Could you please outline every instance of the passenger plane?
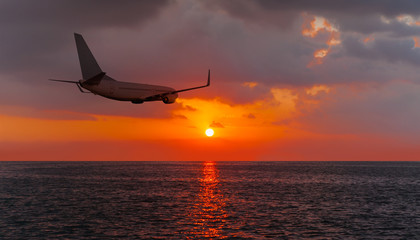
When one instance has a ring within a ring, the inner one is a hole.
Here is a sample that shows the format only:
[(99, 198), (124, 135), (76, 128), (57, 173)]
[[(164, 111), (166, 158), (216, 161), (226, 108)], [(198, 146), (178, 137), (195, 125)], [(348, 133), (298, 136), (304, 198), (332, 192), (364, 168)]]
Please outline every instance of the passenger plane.
[[(139, 104), (149, 101), (162, 101), (166, 104), (174, 103), (180, 92), (188, 91), (210, 86), (210, 70), (208, 70), (208, 77), (206, 85), (190, 88), (178, 90), (169, 87), (163, 86), (125, 82), (117, 81), (108, 76), (99, 66), (88, 46), (80, 34), (74, 33), (83, 79), (75, 81), (48, 79), (52, 81), (71, 83), (76, 84), (80, 91), (84, 93), (91, 93), (115, 100), (124, 101), (131, 101), (132, 103)], [(85, 92), (83, 89), (89, 90)]]

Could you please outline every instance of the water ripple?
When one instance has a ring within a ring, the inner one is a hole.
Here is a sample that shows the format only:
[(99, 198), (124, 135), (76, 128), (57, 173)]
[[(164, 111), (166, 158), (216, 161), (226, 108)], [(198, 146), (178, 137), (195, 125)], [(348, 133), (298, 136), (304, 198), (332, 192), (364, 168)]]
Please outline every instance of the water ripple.
[(304, 238), (319, 239), (420, 239), (420, 163), (414, 162), (241, 162), (46, 162), (0, 162), (0, 239), (7, 239), (142, 239), (146, 238), (163, 239), (258, 239), (273, 238), (300, 239)]

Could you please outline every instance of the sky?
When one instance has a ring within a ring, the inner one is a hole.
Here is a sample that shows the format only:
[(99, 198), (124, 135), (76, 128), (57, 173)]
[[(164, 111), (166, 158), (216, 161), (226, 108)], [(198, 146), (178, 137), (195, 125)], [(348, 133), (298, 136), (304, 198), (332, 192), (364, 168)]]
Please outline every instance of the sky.
[[(0, 43), (0, 160), (69, 160), (208, 161), (228, 160), (253, 161), (420, 161), (420, 2), (413, 0), (372, 0), (366, 1), (328, 0), (320, 1), (304, 0), (285, 1), (265, 0), (183, 0), (103, 1), (3, 0), (0, 4), (0, 25), (2, 29)], [(81, 94), (76, 86), (46, 81), (50, 78), (80, 80), (81, 74), (73, 34), (82, 34), (102, 69), (111, 77), (121, 81), (162, 85), (180, 89), (203, 85), (206, 81), (208, 68), (212, 73), (211, 87), (180, 93), (176, 103), (168, 105), (161, 102), (138, 104), (115, 101), (90, 94)], [(214, 129), (214, 137), (204, 135), (207, 128)]]

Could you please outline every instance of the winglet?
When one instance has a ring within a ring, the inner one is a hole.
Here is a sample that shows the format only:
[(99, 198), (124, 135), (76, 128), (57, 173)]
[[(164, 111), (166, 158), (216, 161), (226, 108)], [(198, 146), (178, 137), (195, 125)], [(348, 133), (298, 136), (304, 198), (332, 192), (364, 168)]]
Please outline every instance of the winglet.
[(205, 86), (210, 86), (210, 68), (208, 71), (208, 78), (207, 85)]
[(175, 93), (188, 91), (197, 89), (206, 87), (210, 86), (210, 68), (208, 71), (208, 76), (207, 83), (206, 85), (190, 88), (178, 90), (164, 93), (152, 96), (151, 97), (167, 95), (168, 94), (173, 94)]

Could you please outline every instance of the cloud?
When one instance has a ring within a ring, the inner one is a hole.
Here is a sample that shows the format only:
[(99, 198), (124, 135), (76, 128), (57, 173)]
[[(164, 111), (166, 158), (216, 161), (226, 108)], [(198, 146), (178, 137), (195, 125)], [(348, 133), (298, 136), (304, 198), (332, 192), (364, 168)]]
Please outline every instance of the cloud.
[[(412, 48), (413, 37), (420, 35), (420, 26), (416, 17), (420, 14), (420, 3), (409, 0), (396, 3), (391, 1), (351, 1), (324, 1), (315, 3), (309, 0), (297, 1), (212, 1), (206, 5), (211, 9), (217, 9), (244, 22), (248, 28), (269, 31), (274, 27), (278, 27), (280, 32), (295, 35), (302, 24), (305, 25), (305, 17), (314, 16), (318, 19), (323, 19), (327, 24), (313, 29), (312, 35), (316, 36), (319, 31), (330, 32), (329, 41), (319, 42), (314, 42), (310, 39), (300, 39), (296, 36), (291, 42), (285, 41), (287, 37), (278, 42), (279, 44), (294, 47), (284, 50), (276, 57), (270, 54), (265, 54), (265, 59), (275, 62), (282, 62), (283, 66), (277, 66), (276, 70), (265, 67), (264, 73), (259, 76), (269, 75), (272, 80), (262, 79), (260, 80), (271, 84), (278, 82), (295, 85), (309, 83), (308, 78), (318, 83), (355, 81), (361, 79), (372, 81), (389, 81), (395, 79), (380, 73), (388, 68), (381, 68), (381, 72), (369, 71), (360, 71), (356, 64), (364, 65), (364, 60), (389, 61), (392, 65), (397, 62), (417, 64), (420, 53)], [(372, 35), (376, 35), (370, 48), (355, 44)], [(360, 75), (350, 79), (339, 75), (334, 72), (356, 72)], [(312, 72), (304, 68), (309, 63), (308, 67), (316, 67), (322, 63), (328, 66), (319, 71), (315, 68)], [(262, 57), (253, 55), (259, 60), (253, 64), (269, 66)], [(264, 43), (274, 52), (278, 46), (271, 43)], [(328, 72), (334, 74), (327, 79), (321, 75)], [(342, 40), (344, 46), (332, 47), (331, 43), (338, 45)], [(310, 33), (309, 29), (305, 27), (306, 35)], [(388, 76), (393, 75), (392, 71), (388, 71)], [(405, 74), (408, 78), (413, 79), (409, 74)], [(253, 67), (248, 67), (249, 71), (253, 71)], [(263, 47), (257, 46), (260, 52)], [(308, 57), (314, 57), (313, 61)], [(295, 70), (292, 74), (290, 69)], [(348, 58), (349, 56), (358, 58)], [(309, 55), (310, 51), (313, 56)]]
[(187, 117), (183, 115), (173, 114), (172, 117), (174, 118), (185, 119), (189, 119)]
[(216, 128), (224, 128), (223, 124), (222, 124), (218, 122), (213, 121), (209, 126), (209, 127)]
[[(107, 73), (118, 80), (171, 86), (175, 88), (185, 88), (200, 84), (205, 80), (207, 67), (213, 69), (212, 87), (202, 91), (182, 93), (181, 97), (190, 97), (198, 94), (206, 99), (218, 96), (236, 103), (249, 103), (261, 98), (273, 87), (307, 87), (317, 84), (343, 84), (355, 82), (385, 82), (401, 78), (412, 81), (417, 79), (416, 69), (404, 66), (405, 63), (416, 64), (418, 60), (418, 51), (410, 48), (414, 38), (397, 35), (403, 28), (407, 35), (416, 33), (418, 25), (408, 25), (397, 18), (400, 13), (412, 14), (417, 5), (411, 8), (398, 6), (390, 12), (381, 11), (384, 7), (376, 1), (361, 5), (342, 3), (348, 6), (348, 14), (334, 2), (315, 4), (309, 1), (281, 3), (274, 1), (142, 1), (123, 4), (109, 1), (82, 3), (45, 1), (35, 4), (21, 4), (14, 1), (6, 1), (1, 8), (4, 28), (8, 34), (1, 40), (0, 75), (5, 86), (0, 92), (6, 92), (0, 99), (1, 104), (29, 105), (36, 108), (63, 108), (67, 110), (100, 114), (108, 114), (111, 110), (101, 106), (105, 100), (83, 96), (69, 86), (61, 86), (43, 80), (51, 77), (74, 79), (81, 78), (72, 33), (76, 31), (83, 33), (99, 63)], [(156, 107), (144, 104), (136, 111), (129, 107), (119, 107), (116, 114), (135, 116), (145, 116), (149, 111), (154, 116), (163, 111), (162, 117), (171, 116), (161, 105)], [(302, 27), (305, 22), (305, 16), (312, 20), (314, 16), (325, 20), (315, 39), (302, 35)], [(361, 27), (372, 25), (369, 31), (347, 28), (347, 22), (353, 23), (361, 18), (370, 18), (363, 24), (355, 24)], [(375, 37), (368, 46), (362, 41), (372, 33)], [(18, 96), (7, 92), (24, 92), (28, 94)], [(382, 15), (391, 20), (388, 24), (380, 19)], [(315, 64), (309, 69), (307, 65), (313, 61), (320, 64)], [(59, 101), (50, 101), (59, 94)], [(247, 87), (239, 88), (245, 82)], [(120, 104), (110, 103), (113, 107)]]
[[(126, 38), (123, 34), (112, 32), (116, 29), (139, 32), (153, 19), (157, 19), (163, 11), (172, 5), (174, 1), (164, 0), (128, 1), (124, 0), (117, 3), (112, 1), (60, 1), (42, 0), (37, 2), (27, 1), (2, 1), (0, 5), (0, 25), (5, 33), (0, 40), (0, 80), (2, 84), (0, 91), (0, 105), (25, 106), (40, 110), (60, 110), (72, 112), (157, 117), (170, 117), (170, 113), (160, 106), (145, 105), (134, 108), (128, 104), (123, 107), (110, 101), (104, 104), (104, 99), (80, 93), (75, 86), (58, 84), (47, 81), (48, 78), (59, 78), (71, 80), (80, 80), (80, 70), (73, 36), (74, 32), (82, 33), (92, 50), (99, 63), (103, 69), (111, 69), (111, 76), (113, 71), (103, 59), (109, 59), (113, 66), (125, 64), (115, 59), (100, 46), (109, 46), (111, 42), (121, 46)], [(109, 33), (106, 37), (102, 36), (104, 32)], [(128, 62), (132, 59), (128, 58), (124, 61)]]
[(242, 86), (247, 87), (252, 89), (253, 88), (257, 86), (259, 84), (256, 82), (244, 82), (242, 85)]
[(0, 47), (0, 71), (4, 73), (12, 73), (17, 70), (22, 71), (41, 69), (46, 70), (50, 67), (57, 67), (57, 61), (60, 57), (61, 52), (72, 40), (71, 36), (73, 32), (78, 32), (82, 33), (93, 30), (97, 31), (101, 29), (110, 28), (135, 28), (158, 14), (162, 8), (168, 5), (171, 1), (163, 0), (131, 1), (127, 0), (119, 1), (117, 5), (112, 1), (90, 1), (88, 2), (67, 0), (58, 2), (51, 0), (43, 0), (35, 2), (29, 1), (6, 1), (1, 2), (0, 15), (0, 25), (5, 33), (2, 37)]
[(96, 121), (97, 119), (93, 116), (89, 114), (86, 114), (75, 112), (59, 110), (42, 110), (20, 106), (14, 106), (0, 105), (0, 111), (2, 115), (19, 117), (28, 118), (42, 119), (55, 120), (85, 120)]
[(256, 117), (254, 114), (250, 113), (248, 115), (244, 115), (245, 117), (251, 119), (255, 119)]
[[(315, 50), (314, 55), (313, 53), (314, 58), (308, 65), (308, 67), (312, 67), (315, 65), (322, 64), (324, 58), (326, 58), (328, 54), (332, 51), (332, 47), (336, 46), (341, 44), (340, 33), (338, 29), (334, 26), (326, 19), (322, 17), (314, 16), (309, 16), (305, 13), (303, 16), (305, 22), (302, 26), (302, 35), (314, 39), (322, 39), (321, 41), (325, 42), (325, 47)], [(320, 36), (323, 35), (323, 37)]]
[(382, 85), (376, 85), (364, 86), (363, 89), (355, 89), (350, 86), (341, 86), (332, 91), (328, 94), (328, 98), (324, 97), (317, 103), (318, 110), (310, 113), (299, 116), (295, 121), (299, 122), (307, 129), (311, 129), (316, 132), (328, 134), (369, 135), (387, 139), (398, 139), (401, 141), (410, 141), (419, 142), (420, 128), (418, 124), (420, 120), (420, 114), (417, 110), (420, 99), (420, 85), (404, 81), (395, 81)]
[(197, 109), (189, 105), (183, 105), (183, 108), (189, 111), (193, 111), (191, 112), (197, 111)]
[(362, 0), (352, 1), (351, 2), (344, 0), (326, 0), (319, 2), (309, 0), (291, 1), (263, 0), (247, 0), (249, 1), (235, 0), (228, 1), (220, 0), (215, 0), (208, 4), (212, 7), (217, 7), (225, 10), (232, 15), (244, 18), (254, 19), (256, 13), (266, 12), (269, 14), (275, 14), (272, 12), (293, 13), (297, 14), (303, 11), (320, 14), (330, 14), (333, 16), (345, 16), (349, 15), (352, 16), (356, 15), (360, 16), (381, 14), (385, 16), (392, 17), (405, 13), (408, 14), (415, 15), (420, 13), (420, 4), (414, 0), (404, 0), (396, 2), (392, 1), (374, 0), (367, 2)]
[(414, 66), (418, 66), (420, 63), (420, 49), (415, 48), (415, 44), (414, 40), (409, 38), (401, 40), (389, 39), (375, 39), (368, 45), (356, 38), (352, 37), (349, 37), (342, 41), (346, 52), (350, 56), (374, 60), (385, 60), (394, 63), (399, 62), (412, 64)]

